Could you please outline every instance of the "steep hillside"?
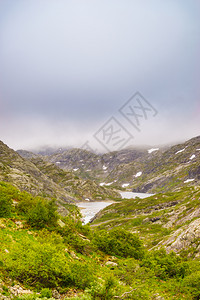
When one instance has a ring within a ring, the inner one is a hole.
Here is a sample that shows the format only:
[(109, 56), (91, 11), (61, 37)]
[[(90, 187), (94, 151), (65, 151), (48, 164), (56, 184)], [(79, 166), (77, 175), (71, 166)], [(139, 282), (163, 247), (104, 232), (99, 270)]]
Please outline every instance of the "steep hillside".
[(116, 151), (100, 155), (101, 154), (95, 154), (91, 152), (81, 149), (72, 149), (59, 153), (44, 157), (45, 159), (51, 162), (57, 164), (61, 168), (65, 170), (73, 170), (79, 175), (83, 178), (90, 178), (95, 179), (100, 182), (107, 177), (110, 172), (115, 168), (120, 165), (129, 163), (146, 154), (146, 149), (133, 149), (125, 149), (120, 151)]
[[(156, 250), (152, 249), (149, 251), (143, 244), (142, 237), (146, 245), (157, 244), (158, 240), (157, 235), (160, 236), (160, 227), (152, 224), (156, 223), (156, 218), (143, 220), (149, 225), (145, 229), (139, 224), (139, 220), (135, 220), (135, 228), (131, 227), (134, 234), (123, 228), (125, 223), (112, 229), (101, 230), (97, 227), (83, 226), (76, 211), (64, 218), (57, 213), (55, 201), (49, 201), (41, 197), (34, 197), (26, 192), (21, 192), (6, 182), (0, 182), (0, 300), (45, 300), (49, 299), (74, 300), (97, 300), (136, 299), (156, 300), (167, 299), (178, 300), (182, 299), (195, 300), (199, 299), (200, 263), (197, 257), (199, 244), (197, 239), (187, 253), (184, 249), (179, 256), (173, 252), (167, 254), (164, 249)], [(160, 205), (165, 206), (169, 209), (179, 205), (190, 205), (181, 199), (181, 194), (174, 195), (174, 200), (172, 194), (160, 199), (152, 199), (145, 203), (137, 203), (134, 208), (127, 204), (123, 209), (122, 202), (118, 212), (127, 214), (131, 209), (143, 211), (143, 214), (148, 213)], [(193, 202), (200, 193), (191, 189), (183, 192), (183, 199), (190, 191)], [(185, 222), (183, 217), (187, 217), (188, 207), (185, 215), (179, 213), (179, 218), (173, 221)], [(187, 227), (187, 233), (189, 229), (195, 228), (195, 220)], [(198, 203), (191, 202), (192, 207)], [(166, 220), (162, 222), (167, 226)], [(140, 232), (140, 237), (135, 232)], [(167, 236), (165, 231), (162, 236)], [(188, 234), (183, 232), (183, 237)]]
[(39, 155), (34, 153), (26, 150), (17, 150), (16, 152), (22, 157), (26, 159), (35, 158), (39, 156), (41, 155)]
[(32, 162), (21, 157), (18, 153), (11, 149), (2, 142), (0, 142), (0, 180), (11, 183), (17, 187), (21, 190), (27, 191), (34, 195), (41, 195), (46, 196), (50, 198), (54, 197), (58, 199), (60, 202), (64, 203), (68, 202), (69, 203), (75, 202), (75, 198), (71, 197), (62, 187), (58, 185), (50, 179), (37, 168)]
[(121, 186), (125, 183), (131, 190), (138, 192), (148, 192), (171, 191), (175, 190), (179, 187), (188, 186), (198, 186), (200, 183), (200, 136), (188, 141), (182, 144), (176, 145), (164, 151), (157, 149), (149, 149), (145, 155), (128, 164), (120, 165), (110, 172), (106, 180), (108, 182), (115, 182), (115, 186)]
[(196, 137), (184, 143), (169, 147), (153, 148), (149, 147), (141, 148), (131, 148), (99, 155), (80, 149), (72, 149), (44, 157), (46, 160), (56, 164), (59, 167), (65, 170), (73, 170), (79, 176), (85, 179), (92, 179), (104, 186), (108, 185), (117, 189), (124, 188), (138, 192), (148, 192), (173, 191), (180, 187), (187, 185), (194, 186), (198, 186), (200, 182), (200, 137)]
[(85, 180), (77, 176), (75, 172), (71, 171), (64, 171), (54, 164), (43, 160), (42, 158), (32, 158), (31, 161), (40, 171), (69, 193), (70, 195), (78, 200), (85, 201), (83, 200), (91, 201), (95, 201), (109, 199), (120, 198), (120, 194), (114, 190), (99, 186), (94, 180), (87, 179)]
[(117, 227), (124, 228), (131, 232), (138, 233), (140, 237), (144, 240), (146, 247), (151, 248), (156, 246), (158, 247), (164, 245), (168, 252), (172, 250), (176, 252), (183, 250), (190, 250), (190, 254), (199, 257), (200, 255), (200, 232), (199, 228), (200, 222), (200, 187), (185, 187), (176, 192), (161, 194), (157, 194), (153, 196), (143, 199), (136, 198), (136, 199), (125, 200), (121, 202), (110, 205), (98, 213), (92, 223), (92, 226), (106, 229), (106, 230)]

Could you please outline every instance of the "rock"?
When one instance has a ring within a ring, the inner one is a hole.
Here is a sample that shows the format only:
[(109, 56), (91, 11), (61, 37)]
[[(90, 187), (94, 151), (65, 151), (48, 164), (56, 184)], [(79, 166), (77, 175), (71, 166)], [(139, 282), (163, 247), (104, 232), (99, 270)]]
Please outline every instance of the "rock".
[(17, 227), (21, 229), (22, 227), (23, 229), (23, 223), (20, 221), (15, 221), (15, 223), (17, 226)]
[(65, 225), (64, 221), (63, 223), (62, 220), (59, 219), (57, 222), (60, 227), (64, 227)]
[(175, 231), (172, 235), (164, 244), (166, 245), (166, 249), (168, 252), (171, 251), (179, 252), (181, 250), (189, 247), (193, 245), (193, 243), (200, 239), (200, 218), (198, 218), (190, 223), (185, 229), (179, 229)]
[(157, 293), (153, 295), (152, 300), (163, 300), (166, 298), (164, 298)]
[(110, 261), (107, 261), (105, 265), (109, 266), (114, 267), (118, 266), (118, 264), (114, 262)]
[(10, 292), (15, 296), (27, 294), (32, 294), (34, 293), (30, 290), (25, 290), (21, 287), (18, 285), (14, 285), (16, 286), (10, 287)]
[(4, 224), (2, 219), (0, 219), (0, 229), (6, 228), (6, 225)]
[(52, 293), (52, 297), (56, 299), (60, 299), (61, 297), (61, 296), (57, 290), (53, 290)]

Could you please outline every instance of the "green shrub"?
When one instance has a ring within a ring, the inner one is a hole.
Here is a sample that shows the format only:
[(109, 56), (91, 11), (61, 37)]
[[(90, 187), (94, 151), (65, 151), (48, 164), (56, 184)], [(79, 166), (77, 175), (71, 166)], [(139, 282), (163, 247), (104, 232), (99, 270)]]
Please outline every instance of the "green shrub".
[(67, 286), (71, 284), (71, 273), (69, 263), (64, 255), (64, 251), (60, 251), (56, 245), (47, 243), (40, 243), (36, 241), (28, 240), (24, 238), (18, 243), (13, 246), (13, 249), (11, 249), (9, 255), (5, 255), (4, 262), (4, 267), (9, 273), (11, 277), (20, 281), (27, 284), (34, 285), (44, 287), (54, 287), (60, 284)]
[(62, 228), (57, 229), (61, 235), (66, 243), (70, 244), (71, 248), (72, 246), (76, 252), (84, 254), (90, 254), (94, 249), (92, 248), (94, 248), (88, 237), (91, 238), (92, 234), (90, 229), (88, 225), (83, 226), (81, 222), (79, 221), (75, 221), (71, 218), (66, 217), (64, 221), (66, 225)]
[(144, 254), (144, 250), (143, 245), (141, 241), (138, 236), (120, 228), (116, 228), (109, 231), (103, 230), (99, 231), (96, 232), (94, 240), (94, 244), (96, 244), (99, 249), (107, 254), (112, 255), (116, 255), (122, 257), (132, 257), (138, 259), (142, 258)]
[(45, 288), (43, 289), (42, 289), (40, 293), (42, 298), (45, 298), (43, 297), (47, 298), (51, 298), (52, 296), (52, 292), (49, 288)]
[[(63, 288), (68, 287), (74, 287), (84, 289), (91, 286), (92, 282), (96, 279), (97, 268), (95, 263), (91, 262), (91, 260), (87, 261), (74, 259), (66, 252), (66, 245), (60, 235), (55, 233), (49, 233), (45, 228), (42, 231), (38, 233), (35, 240), (31, 235), (30, 237), (24, 236), (9, 249), (9, 253), (2, 253), (3, 265), (4, 270), (8, 272), (10, 277), (20, 281), (24, 284), (34, 286), (38, 288), (54, 288), (58, 286)], [(50, 295), (47, 289), (42, 292), (46, 294)]]
[(1, 193), (0, 196), (0, 217), (4, 217), (2, 218), (9, 217), (11, 215), (12, 207), (12, 200), (9, 195), (6, 195)]
[(91, 287), (91, 288), (86, 290), (86, 294), (90, 295), (91, 296), (91, 300), (108, 300), (113, 299), (113, 297), (115, 294), (115, 290), (117, 286), (117, 283), (115, 278), (111, 275), (107, 275), (104, 280), (105, 281), (100, 282), (100, 281), (94, 283)]
[(192, 296), (193, 294), (193, 299), (200, 299), (200, 271), (196, 271), (198, 272), (193, 273), (188, 276), (185, 277), (183, 281), (183, 286), (184, 286), (188, 287), (191, 291)]
[(143, 266), (149, 269), (154, 272), (155, 276), (160, 278), (163, 279), (167, 279), (173, 277), (180, 277), (182, 278), (187, 274), (189, 267), (187, 263), (182, 261), (182, 259), (177, 255), (173, 252), (167, 254), (165, 249), (162, 249), (158, 250), (149, 252), (143, 260), (141, 264), (141, 266)]
[(57, 208), (57, 206), (55, 200), (53, 199), (49, 201), (43, 198), (37, 197), (35, 198), (31, 196), (26, 196), (28, 197), (23, 198), (18, 205), (18, 211), (24, 213), (28, 223), (29, 224), (33, 227), (39, 229), (43, 228), (47, 226), (55, 226), (58, 219)]

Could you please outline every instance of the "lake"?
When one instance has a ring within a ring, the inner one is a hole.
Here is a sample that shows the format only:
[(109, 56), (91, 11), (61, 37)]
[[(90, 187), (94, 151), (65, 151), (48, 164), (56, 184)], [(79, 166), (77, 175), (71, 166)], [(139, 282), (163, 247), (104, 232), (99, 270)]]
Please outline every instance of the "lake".
[(113, 201), (104, 201), (106, 202), (100, 201), (102, 202), (83, 202), (77, 203), (77, 205), (79, 208), (82, 214), (83, 218), (83, 223), (85, 224), (89, 223), (90, 220), (101, 210), (111, 204), (115, 202)]
[(120, 192), (122, 198), (125, 199), (123, 198), (129, 199), (138, 197), (142, 199), (145, 198), (149, 197), (155, 194), (143, 193), (127, 192)]
[[(77, 203), (77, 205), (79, 208), (83, 216), (83, 223), (85, 224), (89, 223), (92, 218), (101, 210), (108, 206), (109, 205), (110, 205), (115, 202), (113, 201), (101, 201), (97, 202), (81, 202)], [(145, 198), (152, 196), (153, 194), (142, 193), (124, 192), (120, 192), (121, 196), (123, 199), (125, 198), (129, 199), (138, 197), (142, 199)]]

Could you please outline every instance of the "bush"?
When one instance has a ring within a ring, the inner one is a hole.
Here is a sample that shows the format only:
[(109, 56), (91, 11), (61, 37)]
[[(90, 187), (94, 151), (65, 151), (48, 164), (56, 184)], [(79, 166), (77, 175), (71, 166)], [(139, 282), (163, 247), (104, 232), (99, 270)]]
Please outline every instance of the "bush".
[(68, 287), (76, 287), (84, 290), (86, 287), (90, 287), (92, 282), (96, 279), (97, 268), (95, 263), (87, 262), (83, 260), (74, 260), (66, 251), (66, 244), (64, 244), (61, 235), (54, 233), (49, 233), (45, 228), (42, 231), (38, 233), (35, 240), (31, 235), (30, 237), (24, 236), (9, 249), (9, 253), (2, 253), (3, 266), (4, 270), (8, 271), (10, 277), (23, 283), (30, 286), (34, 286), (38, 288), (45, 288), (44, 293), (50, 297), (50, 295), (47, 288), (54, 288), (58, 286), (63, 288)]
[(155, 276), (160, 278), (163, 279), (167, 279), (173, 277), (182, 277), (182, 278), (187, 274), (189, 267), (187, 263), (186, 262), (182, 262), (182, 259), (172, 251), (170, 254), (167, 254), (165, 249), (159, 249), (161, 250), (152, 251), (146, 255), (146, 256), (141, 264), (141, 266), (143, 266), (149, 269), (154, 272)]
[(52, 296), (52, 292), (49, 288), (45, 288), (43, 289), (42, 289), (40, 293), (42, 298), (45, 298), (43, 297), (47, 298), (51, 298)]
[(92, 238), (92, 234), (87, 224), (83, 226), (81, 222), (80, 221), (76, 222), (72, 218), (68, 218), (63, 219), (66, 225), (62, 228), (58, 228), (58, 231), (64, 239), (65, 242), (67, 243), (76, 250), (76, 252), (83, 254), (89, 254), (94, 251), (93, 246), (89, 239), (86, 237)]
[(24, 198), (23, 198), (18, 205), (18, 209), (19, 211), (24, 213), (27, 220), (27, 223), (36, 228), (39, 229), (49, 226), (55, 226), (58, 219), (57, 208), (55, 200), (48, 201), (45, 199), (39, 197), (33, 198), (32, 196), (28, 196)]
[(200, 271), (196, 271), (198, 272), (193, 273), (188, 276), (185, 277), (183, 281), (183, 286), (189, 287), (191, 291), (192, 296), (193, 294), (193, 299), (200, 299)]
[(94, 283), (91, 287), (91, 288), (86, 290), (86, 294), (90, 295), (91, 296), (91, 300), (108, 300), (113, 299), (113, 297), (115, 294), (115, 292), (117, 285), (116, 279), (111, 275), (107, 275), (105, 278), (105, 280), (101, 282), (99, 281)]
[(10, 217), (12, 209), (12, 200), (9, 195), (0, 194), (0, 218)]
[(20, 244), (16, 244), (14, 248), (10, 252), (9, 256), (5, 256), (4, 265), (5, 268), (9, 273), (11, 277), (20, 281), (27, 284), (34, 285), (40, 287), (54, 287), (60, 284), (67, 286), (71, 284), (71, 273), (70, 269), (69, 264), (63, 252), (59, 251), (56, 245), (47, 244), (47, 243), (42, 244), (35, 241), (27, 240), (25, 239), (20, 241)]
[(94, 243), (99, 249), (107, 254), (112, 255), (116, 255), (122, 257), (132, 257), (136, 259), (139, 259), (143, 257), (144, 253), (144, 249), (141, 241), (138, 236), (120, 228), (116, 228), (109, 231), (102, 230), (98, 232), (96, 232), (94, 240)]

